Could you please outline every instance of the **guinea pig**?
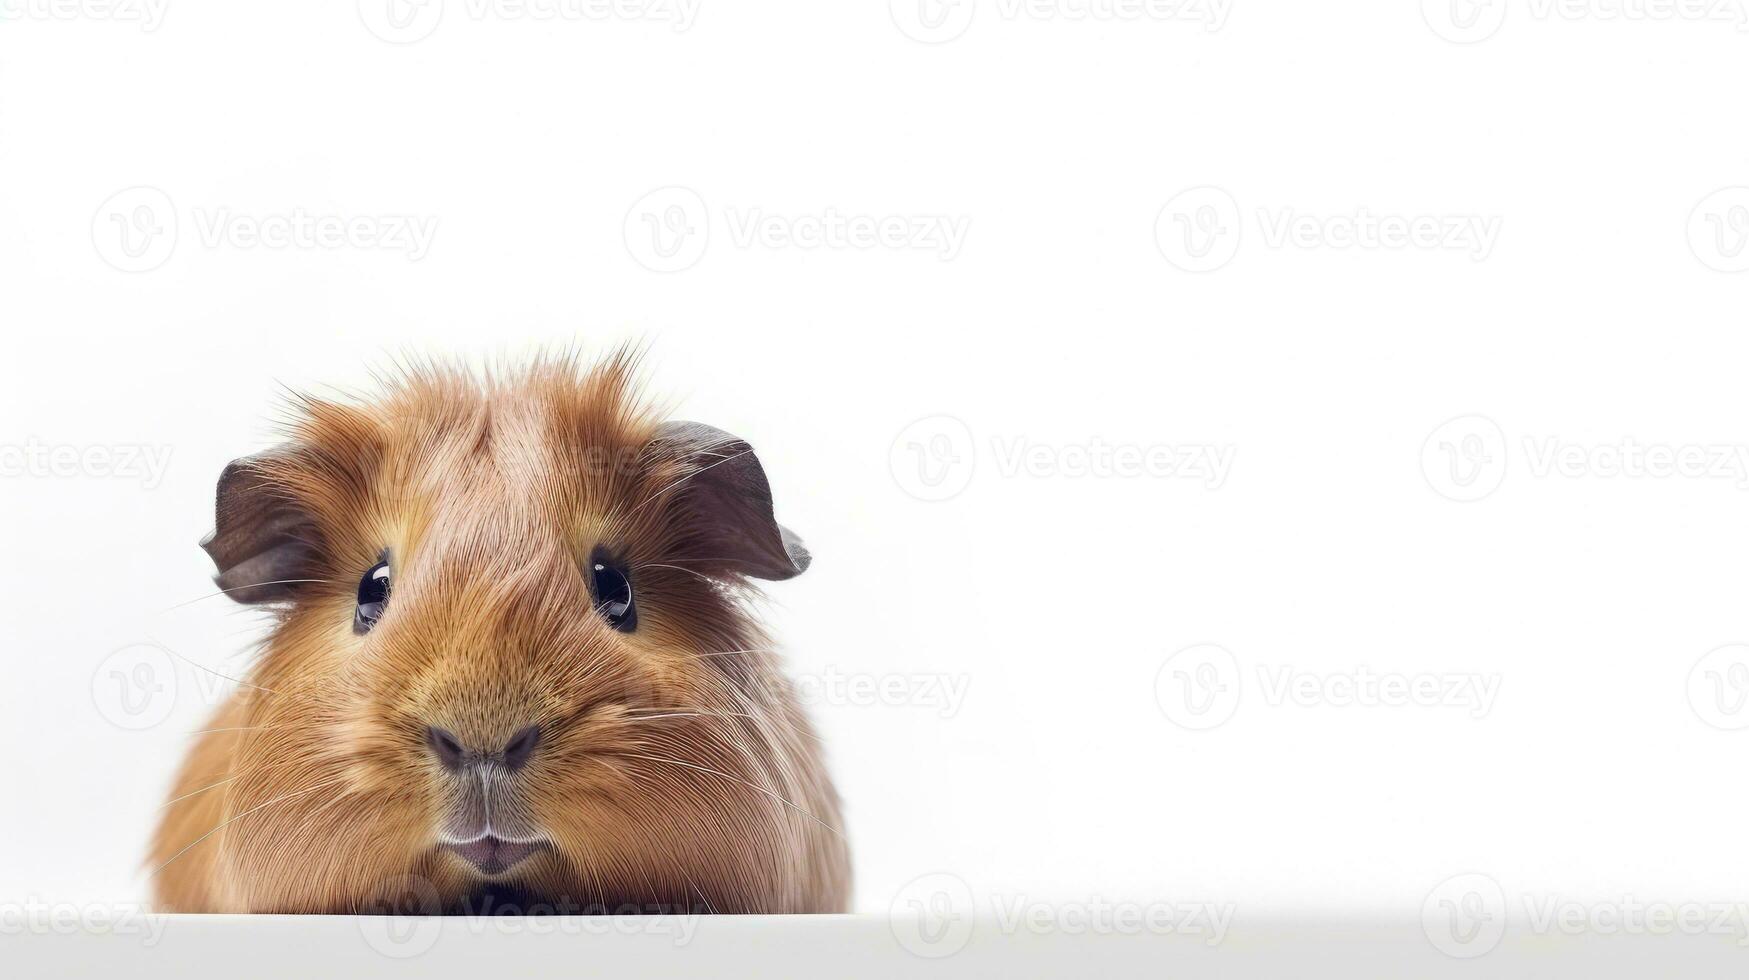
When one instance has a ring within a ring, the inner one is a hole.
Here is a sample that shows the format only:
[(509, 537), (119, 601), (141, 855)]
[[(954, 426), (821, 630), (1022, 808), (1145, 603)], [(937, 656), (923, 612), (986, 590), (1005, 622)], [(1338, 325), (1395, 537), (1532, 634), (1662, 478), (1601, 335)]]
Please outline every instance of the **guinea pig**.
[(156, 903), (168, 912), (370, 912), (388, 883), (415, 881), (431, 912), (462, 912), (484, 896), (509, 895), (561, 911), (843, 912), (850, 887), (849, 852), (819, 744), (754, 614), (751, 579), (786, 580), (811, 561), (799, 538), (775, 522), (768, 479), (748, 443), (702, 424), (660, 420), (637, 389), (635, 357), (622, 352), (589, 366), (572, 356), (544, 357), (525, 367), (483, 372), (443, 364), (403, 368), (372, 397), (296, 397), (285, 443), (228, 465), (218, 481), (215, 530), (203, 543), (224, 593), (275, 614), (259, 656), (186, 757), (150, 847)]

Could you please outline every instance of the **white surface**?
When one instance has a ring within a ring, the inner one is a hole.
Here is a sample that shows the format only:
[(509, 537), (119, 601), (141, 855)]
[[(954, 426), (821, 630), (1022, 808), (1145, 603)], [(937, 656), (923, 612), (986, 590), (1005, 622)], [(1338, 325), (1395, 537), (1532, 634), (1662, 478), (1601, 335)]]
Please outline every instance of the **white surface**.
[(1468, 977), (1740, 977), (1744, 953), (1733, 941), (1707, 937), (1584, 934), (1545, 936), (1510, 933), (1480, 957), (1452, 958), (1433, 948), (1416, 924), (1393, 921), (1345, 922), (1289, 917), (1266, 918), (1236, 929), (1218, 944), (1199, 936), (1010, 930), (994, 919), (962, 920), (935, 945), (919, 944), (915, 921), (867, 915), (794, 917), (591, 917), (472, 919), (358, 918), (343, 916), (165, 916), (137, 924), (138, 929), (50, 930), (0, 937), (7, 964), (32, 976), (214, 976), (235, 973), (252, 977), (365, 976), (478, 977), (531, 971), (725, 977), (1215, 977), (1463, 978)]
[[(255, 620), (210, 593), (199, 550), (220, 466), (264, 444), (278, 386), (358, 382), (391, 351), (513, 352), (538, 343), (649, 338), (652, 382), (689, 416), (747, 435), (768, 463), (781, 513), (818, 557), (808, 576), (774, 588), (773, 620), (800, 674), (893, 684), (895, 704), (839, 692), (815, 706), (846, 801), (862, 911), (883, 912), (924, 874), (988, 903), (1233, 902), (1416, 913), (1453, 874), (1481, 873), (1514, 909), (1551, 900), (1606, 910), (1641, 900), (1704, 906), (1742, 892), (1742, 758), (1749, 713), (1705, 714), (1741, 650), (1690, 671), (1712, 649), (1749, 640), (1749, 499), (1739, 462), (1728, 477), (1609, 476), (1611, 446), (1749, 446), (1743, 278), (1708, 236), (1749, 186), (1746, 35), (1727, 22), (1556, 16), (1516, 2), (1496, 33), (1470, 45), (1442, 39), (1414, 3), (1239, 2), (1218, 31), (1176, 20), (1043, 19), (979, 1), (962, 37), (918, 44), (903, 3), (705, 5), (687, 30), (642, 20), (538, 21), (451, 3), (429, 37), (404, 45), (380, 41), (351, 2), (266, 5), (175, 0), (156, 30), (32, 6), (0, 33), (0, 321), (10, 329), (0, 377), (0, 446), (169, 452), (168, 465), (143, 477), (90, 457), (73, 477), (34, 464), (0, 481), (0, 604), (7, 800), (0, 814), (0, 899), (109, 904), (143, 896), (142, 845), (188, 732), (203, 727), (214, 679), (180, 660), (142, 732), (111, 724), (135, 645), (155, 641), (228, 674)], [(1492, 229), (1486, 249), (1271, 246), (1282, 215), (1345, 216), (1358, 211)], [(420, 259), (389, 248), (248, 245), (250, 228), (302, 214), (437, 221)], [(964, 228), (956, 249), (783, 246), (798, 220), (738, 241), (753, 215), (900, 217), (910, 229)], [(1067, 474), (1098, 445), (1205, 447), (1233, 454), (1225, 480)], [(1445, 706), (1332, 704), (1363, 671), (1456, 686)], [(1174, 722), (1155, 699), (1182, 704), (1177, 672), (1224, 681), (1240, 700)], [(1199, 259), (1184, 251), (1173, 203), (1242, 227)], [(113, 220), (145, 204), (179, 231), (128, 258)], [(702, 231), (663, 257), (642, 236), (674, 206)], [(1506, 463), (1453, 484), (1447, 443)], [(1574, 476), (1536, 468), (1551, 438), (1589, 458)], [(1003, 472), (1016, 440), (1047, 447), (1040, 469)], [(1312, 678), (1314, 704), (1269, 695), (1278, 678)], [(976, 464), (919, 472), (912, 443)]]

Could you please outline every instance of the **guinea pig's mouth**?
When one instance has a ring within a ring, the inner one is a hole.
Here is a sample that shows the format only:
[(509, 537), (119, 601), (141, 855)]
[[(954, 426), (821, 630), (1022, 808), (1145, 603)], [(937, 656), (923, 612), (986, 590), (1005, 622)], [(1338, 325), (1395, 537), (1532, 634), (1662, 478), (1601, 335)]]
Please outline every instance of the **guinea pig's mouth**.
[(439, 847), (456, 854), (486, 875), (497, 875), (506, 872), (536, 852), (550, 847), (550, 842), (544, 839), (537, 839), (526, 841), (510, 841), (489, 834), (464, 842), (443, 842)]

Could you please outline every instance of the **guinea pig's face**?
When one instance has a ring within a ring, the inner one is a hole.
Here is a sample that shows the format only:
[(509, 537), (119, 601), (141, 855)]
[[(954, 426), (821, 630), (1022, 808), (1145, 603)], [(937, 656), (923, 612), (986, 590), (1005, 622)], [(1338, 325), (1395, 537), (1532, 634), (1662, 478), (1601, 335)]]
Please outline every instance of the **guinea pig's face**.
[(631, 401), (620, 362), (583, 377), (558, 367), (491, 384), (443, 374), (407, 380), (378, 406), (311, 402), (287, 447), (231, 465), (220, 483), (218, 527), (207, 545), (231, 594), (284, 610), (246, 694), (231, 814), (249, 813), (225, 830), (227, 864), (247, 874), (254, 908), (354, 908), (386, 880), (409, 873), (431, 883), (447, 906), (491, 883), (585, 905), (640, 898), (721, 901), (783, 862), (799, 817), (785, 807), (817, 787), (791, 773), (801, 724), (733, 589), (748, 576), (775, 579), (797, 575), (809, 560), (796, 539), (774, 522), (766, 479), (747, 444), (701, 425), (651, 423)]

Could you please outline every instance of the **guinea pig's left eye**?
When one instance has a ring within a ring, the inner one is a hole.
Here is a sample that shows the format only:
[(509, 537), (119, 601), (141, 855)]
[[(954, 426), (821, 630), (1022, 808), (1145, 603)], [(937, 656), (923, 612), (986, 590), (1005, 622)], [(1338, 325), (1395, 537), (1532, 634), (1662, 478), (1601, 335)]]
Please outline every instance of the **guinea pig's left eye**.
[(597, 609), (610, 626), (622, 632), (633, 632), (637, 625), (637, 613), (630, 581), (624, 570), (598, 555), (590, 560), (592, 590)]
[(355, 634), (366, 634), (377, 622), (386, 610), (390, 593), (391, 575), (387, 559), (380, 561), (365, 573), (358, 586), (354, 625)]

